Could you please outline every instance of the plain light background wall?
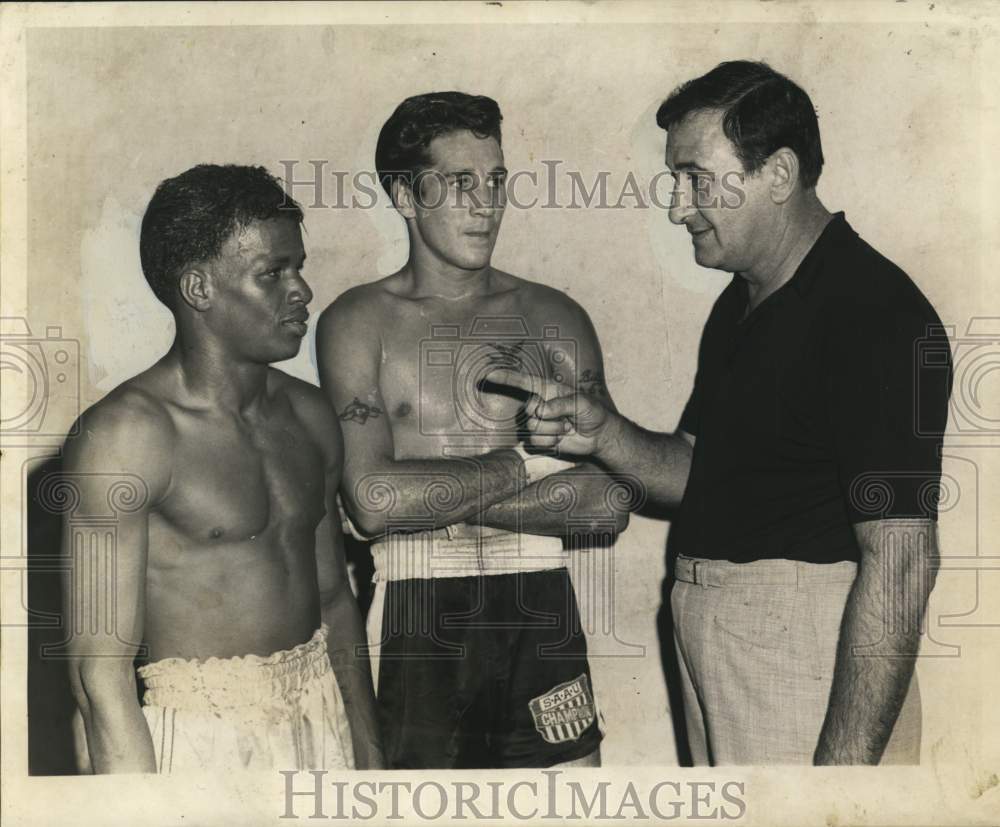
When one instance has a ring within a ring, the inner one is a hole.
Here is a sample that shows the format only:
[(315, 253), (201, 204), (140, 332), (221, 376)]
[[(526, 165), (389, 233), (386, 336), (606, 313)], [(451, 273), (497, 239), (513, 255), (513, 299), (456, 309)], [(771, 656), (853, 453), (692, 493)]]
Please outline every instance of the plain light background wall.
[[(139, 267), (137, 227), (157, 182), (200, 162), (263, 164), (280, 176), (282, 160), (298, 160), (297, 179), (311, 178), (310, 159), (327, 160), (326, 170), (370, 171), (379, 127), (404, 96), (432, 90), (456, 89), (495, 97), (504, 113), (504, 147), (508, 168), (545, 171), (541, 161), (560, 161), (588, 181), (607, 170), (613, 201), (630, 171), (642, 183), (663, 169), (664, 134), (653, 122), (657, 105), (676, 85), (728, 58), (763, 59), (804, 86), (818, 110), (827, 164), (818, 191), (829, 208), (843, 211), (863, 237), (909, 272), (946, 321), (960, 329), (992, 304), (985, 277), (993, 262), (980, 240), (992, 236), (979, 169), (993, 161), (982, 118), (987, 77), (981, 69), (981, 36), (964, 26), (916, 23), (732, 24), (297, 27), (37, 29), (28, 32), (29, 304), (33, 329), (56, 324), (81, 343), (85, 406), (154, 361), (171, 342), (171, 319), (146, 286)], [(727, 276), (695, 266), (688, 237), (659, 209), (638, 209), (626, 198), (626, 209), (508, 209), (494, 259), (496, 266), (567, 291), (590, 312), (603, 346), (610, 389), (621, 411), (649, 428), (673, 428), (691, 387), (701, 326)], [(591, 617), (614, 617), (615, 636), (642, 656), (594, 658), (594, 680), (609, 729), (603, 752), (606, 764), (671, 764), (675, 759), (656, 633), (667, 523), (637, 517), (612, 554), (600, 553), (614, 568), (614, 597), (580, 595)], [(306, 209), (308, 268), (315, 315), (347, 287), (390, 273), (406, 260), (406, 231), (382, 195), (377, 209)], [(950, 732), (975, 730), (981, 703), (967, 674), (956, 683), (956, 661), (944, 658), (922, 662), (928, 749), (962, 751)], [(970, 525), (965, 505), (942, 515), (943, 546), (967, 554), (986, 524)], [(974, 609), (975, 583), (943, 577), (935, 599), (950, 613)], [(283, 367), (315, 382), (312, 332), (299, 357)], [(298, 186), (294, 192), (308, 208), (312, 190)], [(616, 652), (607, 633), (592, 647)], [(324, 198), (332, 202), (334, 181), (328, 174)], [(974, 474), (963, 459), (954, 474)]]

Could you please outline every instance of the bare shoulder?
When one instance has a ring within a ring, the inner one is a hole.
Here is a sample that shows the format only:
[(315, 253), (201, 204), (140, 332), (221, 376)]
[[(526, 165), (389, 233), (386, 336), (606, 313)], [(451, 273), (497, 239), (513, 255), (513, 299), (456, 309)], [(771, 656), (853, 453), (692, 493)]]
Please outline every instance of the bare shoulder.
[(320, 313), (317, 332), (320, 337), (329, 334), (333, 329), (341, 326), (356, 327), (366, 327), (374, 323), (391, 312), (391, 301), (393, 294), (390, 288), (394, 275), (385, 278), (355, 286), (343, 292)]
[(352, 376), (350, 384), (356, 383), (359, 370), (366, 375), (377, 369), (382, 348), (383, 332), (397, 315), (399, 299), (385, 288), (386, 278), (381, 280), (352, 287), (336, 298), (320, 315), (316, 333), (316, 349), (317, 365), (322, 385), (328, 392), (347, 376)]
[(74, 436), (67, 440), (65, 454), (67, 469), (80, 472), (135, 475), (140, 477), (153, 496), (163, 492), (169, 480), (176, 430), (165, 403), (140, 376), (124, 383), (85, 411), (81, 416)]
[(142, 450), (145, 443), (153, 447), (173, 437), (174, 425), (163, 401), (152, 391), (138, 382), (131, 380), (122, 384), (81, 414), (74, 443), (98, 440), (108, 445), (126, 443), (130, 449)]
[(287, 374), (279, 369), (271, 367), (268, 374), (268, 382), (271, 392), (287, 400), (298, 419), (305, 429), (310, 440), (318, 446), (329, 460), (335, 460), (340, 454), (340, 432), (339, 423), (328, 398), (318, 386)]
[(309, 415), (310, 419), (322, 418), (333, 413), (326, 396), (318, 386), (293, 376), (275, 367), (270, 367), (268, 373), (268, 381), (270, 392), (283, 396), (290, 403), (297, 412)]
[(551, 360), (552, 374), (556, 381), (572, 384), (580, 391), (604, 399), (609, 406), (615, 408), (605, 384), (603, 354), (596, 330), (587, 312), (578, 302), (563, 291), (535, 282), (520, 279), (519, 304), (530, 328), (540, 335)]
[(556, 325), (559, 329), (559, 336), (595, 336), (594, 329), (589, 316), (584, 308), (564, 291), (536, 282), (506, 274), (508, 278), (515, 279), (520, 293), (522, 305), (525, 309), (525, 315), (539, 327)]

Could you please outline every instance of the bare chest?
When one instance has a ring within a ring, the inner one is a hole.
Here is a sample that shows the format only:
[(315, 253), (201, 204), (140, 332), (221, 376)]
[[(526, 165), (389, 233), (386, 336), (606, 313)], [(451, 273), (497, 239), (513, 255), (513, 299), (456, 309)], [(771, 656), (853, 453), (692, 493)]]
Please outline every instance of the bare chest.
[(173, 462), (174, 473), (168, 497), (159, 512), (172, 526), (195, 542), (233, 543), (270, 536), (279, 539), (313, 531), (324, 513), (324, 462), (317, 448), (293, 417), (277, 417), (272, 421), (247, 425), (219, 419), (193, 419), (179, 424), (180, 433)]
[(427, 449), (444, 444), (482, 450), (517, 443), (523, 397), (513, 390), (488, 382), (488, 374), (497, 367), (507, 367), (542, 376), (551, 376), (554, 334), (551, 338), (522, 314), (494, 312), (461, 316), (427, 313), (391, 326), (382, 337), (383, 353), (378, 380), (399, 455), (426, 456)]

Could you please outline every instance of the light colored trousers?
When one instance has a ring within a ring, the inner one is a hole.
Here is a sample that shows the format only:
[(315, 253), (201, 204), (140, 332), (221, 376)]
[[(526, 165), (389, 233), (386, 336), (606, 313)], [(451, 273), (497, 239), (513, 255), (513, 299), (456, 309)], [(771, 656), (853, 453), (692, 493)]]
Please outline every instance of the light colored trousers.
[[(689, 742), (694, 765), (725, 765), (811, 764), (828, 706), (842, 615), (857, 568), (855, 563), (813, 564), (787, 560), (763, 560), (744, 564), (679, 557), (671, 602)], [(919, 693), (915, 674), (881, 763), (885, 764), (919, 764), (921, 719)]]

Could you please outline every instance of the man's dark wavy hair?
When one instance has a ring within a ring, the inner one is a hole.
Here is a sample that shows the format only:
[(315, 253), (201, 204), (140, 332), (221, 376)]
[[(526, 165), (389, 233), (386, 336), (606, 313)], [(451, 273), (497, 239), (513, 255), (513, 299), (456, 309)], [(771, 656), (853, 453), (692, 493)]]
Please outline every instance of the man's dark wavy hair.
[(705, 75), (686, 82), (673, 91), (657, 110), (656, 123), (666, 131), (690, 114), (707, 110), (723, 110), (723, 131), (732, 143), (747, 173), (756, 173), (771, 154), (781, 147), (792, 148), (799, 160), (801, 182), (806, 189), (815, 187), (824, 163), (817, 116), (809, 96), (796, 84), (764, 63), (740, 60), (721, 63)]
[(489, 97), (450, 91), (430, 93), (409, 97), (400, 104), (382, 127), (377, 143), (375, 158), (376, 170), (382, 186), (391, 197), (393, 180), (401, 179), (410, 185), (418, 174), (432, 165), (428, 147), (434, 138), (459, 130), (468, 130), (480, 138), (494, 137), (501, 144), (501, 126), (502, 116), (497, 102)]
[(176, 309), (179, 278), (186, 267), (213, 259), (234, 231), (242, 230), (256, 220), (266, 220), (282, 217), (301, 223), (304, 215), (299, 204), (286, 194), (278, 180), (263, 167), (251, 166), (202, 164), (161, 182), (149, 203), (142, 221), (140, 237), (140, 255), (143, 272), (155, 295), (171, 309)]

